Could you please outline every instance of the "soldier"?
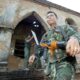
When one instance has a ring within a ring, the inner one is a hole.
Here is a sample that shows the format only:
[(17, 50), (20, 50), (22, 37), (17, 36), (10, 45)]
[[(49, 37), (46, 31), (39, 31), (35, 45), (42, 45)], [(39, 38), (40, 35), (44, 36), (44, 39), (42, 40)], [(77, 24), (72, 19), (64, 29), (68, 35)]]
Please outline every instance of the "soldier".
[[(42, 42), (45, 40), (51, 42), (55, 40), (58, 41), (65, 41), (66, 43), (66, 50), (56, 49), (54, 52), (54, 54), (52, 58), (50, 57), (50, 53), (48, 49), (47, 52), (46, 52), (48, 56), (47, 60), (46, 64), (47, 62), (46, 68), (44, 70), (45, 74), (51, 79), (49, 80), (74, 80), (75, 72), (74, 63), (75, 65), (75, 58), (74, 56), (79, 53), (80, 49), (79, 48), (80, 37), (80, 33), (75, 31), (73, 28), (68, 25), (64, 25), (60, 26), (57, 25), (57, 21), (58, 17), (55, 12), (49, 11), (47, 14), (47, 22), (50, 26), (50, 29), (46, 32), (47, 33), (43, 35), (41, 43)], [(35, 59), (35, 55), (34, 55), (30, 57), (29, 62), (32, 63), (33, 63), (34, 59)]]
[(33, 44), (32, 41), (33, 43), (33, 36), (32, 35), (28, 35), (25, 39), (25, 40), (24, 53), (24, 67), (27, 68), (28, 68), (28, 60), (31, 54), (31, 48)]

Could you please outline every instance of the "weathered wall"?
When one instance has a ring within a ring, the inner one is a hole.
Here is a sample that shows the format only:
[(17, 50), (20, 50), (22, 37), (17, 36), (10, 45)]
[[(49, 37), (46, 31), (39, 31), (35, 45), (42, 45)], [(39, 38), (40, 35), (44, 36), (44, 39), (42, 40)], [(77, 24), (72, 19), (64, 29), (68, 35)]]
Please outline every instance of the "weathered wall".
[(10, 47), (12, 34), (11, 30), (0, 30), (0, 61), (4, 60), (8, 60), (6, 59), (8, 58), (10, 49), (9, 50)]
[[(6, 26), (9, 27), (13, 28), (17, 26), (15, 25), (17, 25), (19, 21), (28, 16), (28, 14), (32, 12), (33, 11), (37, 12), (37, 14), (39, 14), (42, 19), (43, 17), (43, 19), (46, 23), (46, 12), (50, 10), (49, 9), (48, 6), (46, 6), (42, 4), (31, 2), (31, 0), (0, 0), (0, 13), (1, 11), (0, 16), (0, 22), (2, 26), (3, 28), (3, 26), (6, 27)], [(63, 24), (64, 20), (66, 17), (70, 17), (74, 19), (74, 20), (77, 24), (77, 26), (80, 26), (80, 17), (76, 16), (66, 12), (50, 7), (52, 8), (49, 8), (53, 11), (54, 10), (57, 14), (59, 17), (59, 21), (58, 22), (59, 24)]]
[[(66, 17), (70, 17), (74, 19), (74, 20), (77, 24), (77, 26), (80, 26), (80, 17), (76, 16), (66, 12), (62, 11), (59, 10), (51, 7), (49, 10), (48, 6), (41, 4), (32, 2), (31, 0), (0, 0), (0, 27), (4, 27), (13, 28), (14, 29), (19, 22), (23, 19), (27, 17), (29, 14), (30, 13), (34, 11), (38, 14), (39, 17), (41, 17), (40, 21), (42, 19), (45, 21), (41, 23), (43, 24), (43, 26), (47, 27), (45, 26), (46, 20), (46, 15), (47, 11), (51, 10), (56, 12), (59, 18), (58, 23), (59, 24), (64, 24), (64, 21)], [(10, 46), (12, 33), (11, 32), (8, 32), (4, 33), (0, 33), (0, 41), (4, 41), (3, 42), (5, 41), (5, 46), (6, 44), (9, 48)]]

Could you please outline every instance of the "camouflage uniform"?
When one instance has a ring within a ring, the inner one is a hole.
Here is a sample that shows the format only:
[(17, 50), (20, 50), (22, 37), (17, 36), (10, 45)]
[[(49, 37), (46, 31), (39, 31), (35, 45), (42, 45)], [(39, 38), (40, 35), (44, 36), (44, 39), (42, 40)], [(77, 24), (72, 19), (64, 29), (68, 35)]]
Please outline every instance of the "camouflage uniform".
[(24, 51), (24, 66), (25, 68), (28, 67), (28, 61), (30, 56), (30, 52), (31, 44), (27, 42), (25, 42)]
[[(60, 49), (56, 49), (53, 56), (53, 62), (50, 62), (50, 54), (48, 50), (47, 53), (47, 59), (46, 64), (47, 62), (46, 68), (44, 70), (45, 74), (51, 79), (49, 80), (74, 80), (75, 70), (73, 65), (75, 62), (74, 63), (75, 60), (74, 59), (76, 58), (68, 56), (65, 51)], [(43, 35), (41, 42), (45, 40), (49, 41), (50, 42), (54, 40), (61, 41), (67, 41), (68, 40), (70, 36), (72, 36), (76, 37), (79, 41), (80, 43), (80, 33), (75, 31), (73, 28), (68, 25), (65, 25), (57, 27), (55, 30), (50, 30), (46, 33)], [(64, 31), (66, 35), (65, 36), (63, 35), (63, 34), (61, 30), (64, 30), (62, 31)], [(60, 31), (60, 27), (61, 29)]]
[[(35, 54), (34, 53), (36, 54), (36, 51), (38, 54), (41, 50), (40, 49), (38, 53), (37, 51), (37, 47), (35, 51), (35, 45), (36, 47), (34, 40), (30, 41), (32, 42), (25, 42), (24, 53), (24, 68), (29, 68), (30, 69), (37, 68), (41, 68), (41, 65), (40, 58), (37, 58), (32, 65), (28, 63), (30, 62), (28, 62), (29, 60), (30, 55), (31, 57), (31, 54)], [(38, 49), (39, 49), (39, 48), (38, 47)]]
[(35, 43), (33, 37), (31, 40), (27, 42), (28, 41), (25, 41), (24, 50), (24, 67), (27, 68), (28, 68), (29, 64), (28, 63), (30, 55), (34, 53), (34, 47)]

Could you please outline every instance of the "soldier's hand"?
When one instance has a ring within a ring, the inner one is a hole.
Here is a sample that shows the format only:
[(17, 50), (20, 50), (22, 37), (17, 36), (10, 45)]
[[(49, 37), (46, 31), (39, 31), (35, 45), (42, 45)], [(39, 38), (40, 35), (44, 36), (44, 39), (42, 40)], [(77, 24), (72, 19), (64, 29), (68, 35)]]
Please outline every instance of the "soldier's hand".
[(74, 37), (72, 37), (68, 40), (66, 48), (66, 51), (70, 56), (74, 56), (80, 52), (80, 48), (78, 40)]
[(29, 64), (33, 64), (33, 63), (35, 59), (35, 55), (34, 54), (30, 56), (29, 60)]

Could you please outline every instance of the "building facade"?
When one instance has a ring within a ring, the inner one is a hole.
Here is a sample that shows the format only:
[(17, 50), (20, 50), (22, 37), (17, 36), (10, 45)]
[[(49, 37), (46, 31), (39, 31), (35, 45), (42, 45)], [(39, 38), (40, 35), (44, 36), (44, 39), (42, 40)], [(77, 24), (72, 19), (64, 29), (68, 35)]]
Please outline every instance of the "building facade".
[[(23, 54), (24, 54), (22, 46), (21, 47), (17, 47), (20, 45), (24, 45), (24, 40), (26, 35), (32, 31), (29, 30), (33, 29), (36, 33), (39, 40), (41, 39), (41, 37), (48, 29), (49, 28), (47, 23), (46, 22), (46, 13), (51, 10), (52, 11), (54, 11), (58, 16), (58, 25), (63, 25), (65, 24), (65, 20), (66, 18), (70, 18), (73, 19), (76, 24), (76, 25), (79, 29), (80, 25), (80, 13), (78, 13), (76, 12), (63, 7), (56, 4), (54, 4), (45, 0), (0, 0), (0, 48), (1, 46), (0, 51), (1, 59), (4, 59), (8, 57), (8, 55), (16, 55), (17, 56), (23, 58)], [(7, 54), (7, 56), (4, 57), (5, 54)], [(1, 54), (4, 53), (3, 55)], [(19, 53), (21, 54), (18, 54)], [(13, 59), (14, 61), (14, 58)]]

